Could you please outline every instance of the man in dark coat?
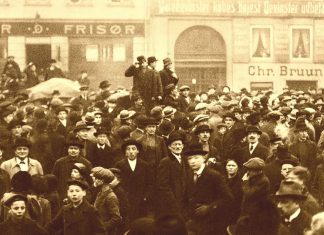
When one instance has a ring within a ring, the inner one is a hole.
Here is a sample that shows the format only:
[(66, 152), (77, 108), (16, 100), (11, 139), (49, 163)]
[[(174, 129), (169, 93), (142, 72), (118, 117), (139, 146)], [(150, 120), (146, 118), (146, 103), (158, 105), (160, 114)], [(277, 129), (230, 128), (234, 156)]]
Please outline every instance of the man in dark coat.
[(188, 194), (189, 178), (191, 173), (186, 161), (183, 160), (181, 155), (184, 145), (184, 138), (182, 134), (178, 132), (174, 132), (170, 134), (167, 144), (169, 151), (169, 155), (161, 160), (157, 172), (157, 186), (159, 206), (157, 214), (161, 216), (169, 214), (176, 214), (180, 216), (185, 217), (186, 208), (188, 204)]
[(146, 216), (148, 211), (148, 205), (149, 201), (152, 191), (152, 174), (148, 164), (137, 156), (141, 153), (142, 145), (138, 141), (134, 140), (128, 140), (122, 145), (123, 153), (125, 154), (126, 158), (116, 163), (116, 168), (120, 169), (120, 175), (121, 183), (123, 187), (127, 192), (129, 197), (130, 210), (129, 214), (130, 218), (130, 222), (138, 218)]
[(68, 148), (68, 155), (64, 157), (59, 158), (55, 163), (52, 170), (52, 174), (54, 174), (58, 179), (58, 191), (62, 200), (65, 198), (66, 194), (66, 181), (70, 178), (73, 165), (78, 162), (83, 164), (88, 168), (86, 169), (90, 169), (92, 168), (91, 163), (80, 154), (82, 147), (83, 149), (83, 144), (75, 138), (70, 138), (67, 142), (66, 144)]
[(53, 78), (65, 78), (65, 76), (61, 69), (56, 66), (56, 61), (55, 59), (51, 59), (50, 61), (50, 65), (45, 71), (45, 75), (44, 79), (45, 81), (50, 79)]
[(235, 122), (236, 124), (237, 119), (234, 115), (234, 114), (230, 112), (227, 112), (223, 114), (223, 121), (225, 124), (227, 128), (223, 138), (223, 146), (227, 146), (225, 147), (224, 148), (224, 152), (220, 155), (224, 156), (224, 160), (226, 160), (228, 158), (231, 151), (234, 146), (234, 139), (233, 134), (236, 127)]
[(226, 228), (229, 222), (230, 214), (229, 206), (233, 200), (231, 193), (222, 176), (217, 172), (211, 169), (205, 165), (205, 156), (207, 153), (199, 143), (192, 143), (184, 153), (190, 167), (193, 171), (193, 181), (192, 190), (190, 196), (190, 217), (192, 221), (192, 230), (201, 235), (226, 234)]
[(146, 70), (146, 60), (144, 56), (138, 56), (137, 58), (137, 62), (129, 67), (125, 72), (125, 76), (128, 77), (133, 77), (133, 85), (132, 89), (133, 93), (136, 93), (141, 94), (142, 87), (144, 76), (144, 74)]
[(303, 190), (301, 185), (295, 182), (291, 181), (282, 181), (279, 189), (276, 193), (276, 198), (278, 202), (278, 207), (281, 213), (284, 226), (289, 229), (289, 234), (294, 235), (303, 235), (305, 229), (310, 225), (311, 217), (308, 213), (301, 209), (300, 204), (304, 201), (306, 197), (303, 193)]
[(173, 66), (173, 64), (170, 58), (165, 58), (164, 60), (163, 58), (164, 69), (159, 72), (160, 74), (162, 85), (163, 89), (164, 89), (163, 93), (165, 93), (165, 88), (170, 84), (172, 84), (176, 86), (179, 80), (176, 73), (175, 72)]
[(258, 157), (264, 160), (266, 160), (269, 154), (269, 152), (268, 148), (261, 144), (259, 141), (260, 136), (262, 133), (258, 127), (256, 126), (250, 126), (246, 128), (248, 144), (243, 148), (243, 158), (244, 162), (248, 161), (251, 158)]
[(174, 84), (170, 84), (165, 87), (164, 90), (164, 97), (163, 104), (166, 106), (170, 106), (178, 110), (179, 112), (179, 110), (178, 92), (176, 86)]
[(155, 57), (149, 57), (148, 60), (148, 65), (147, 69), (144, 74), (144, 79), (142, 87), (142, 91), (140, 93), (143, 99), (145, 108), (146, 109), (146, 113), (149, 114), (152, 108), (158, 104), (162, 99), (163, 93), (161, 80), (160, 75), (155, 69), (157, 60)]
[(14, 60), (14, 56), (8, 56), (6, 64), (4, 66), (4, 70), (3, 68), (2, 74), (9, 74), (7, 73), (11, 70), (14, 70), (14, 73), (11, 73), (10, 71), (9, 75), (13, 75), (13, 74), (15, 75), (11, 77), (17, 79), (21, 79), (22, 77), (21, 71), (19, 66)]
[(178, 98), (179, 110), (179, 111), (184, 113), (188, 113), (188, 109), (190, 105), (192, 102), (189, 96), (190, 88), (189, 86), (185, 85), (184, 85), (179, 88), (180, 93)]

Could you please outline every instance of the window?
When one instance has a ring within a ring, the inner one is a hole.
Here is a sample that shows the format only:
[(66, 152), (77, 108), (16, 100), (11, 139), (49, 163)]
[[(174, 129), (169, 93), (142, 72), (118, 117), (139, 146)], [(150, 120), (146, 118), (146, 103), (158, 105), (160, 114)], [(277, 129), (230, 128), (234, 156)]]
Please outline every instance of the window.
[(86, 45), (86, 61), (89, 62), (97, 62), (99, 59), (99, 50), (98, 45)]
[(126, 59), (126, 48), (124, 44), (120, 44), (121, 43), (117, 44), (114, 44), (113, 47), (113, 60), (114, 62), (125, 61)]
[(290, 58), (293, 60), (310, 60), (312, 57), (312, 32), (310, 27), (305, 26), (305, 27), (300, 26), (298, 27), (291, 27), (290, 34)]
[(51, 4), (51, 0), (25, 0), (25, 5), (36, 6), (44, 6), (49, 5)]
[(260, 58), (261, 59), (271, 58), (272, 56), (272, 29), (271, 27), (263, 26), (252, 26), (251, 29), (251, 43), (250, 50), (251, 58), (256, 59)]

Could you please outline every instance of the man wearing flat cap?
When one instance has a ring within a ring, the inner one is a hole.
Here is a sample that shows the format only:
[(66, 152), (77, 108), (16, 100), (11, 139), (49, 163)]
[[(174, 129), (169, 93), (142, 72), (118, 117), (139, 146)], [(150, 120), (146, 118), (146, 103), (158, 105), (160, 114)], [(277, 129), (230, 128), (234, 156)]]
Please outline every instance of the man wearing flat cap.
[(243, 151), (243, 160), (244, 162), (250, 159), (251, 158), (258, 157), (264, 160), (268, 159), (269, 153), (269, 149), (259, 142), (260, 137), (262, 133), (258, 126), (249, 126), (246, 128), (247, 138), (247, 144), (244, 146)]
[(156, 184), (157, 188), (158, 202), (157, 215), (161, 216), (169, 214), (176, 214), (184, 218), (186, 209), (188, 197), (187, 191), (189, 186), (188, 178), (190, 175), (190, 170), (188, 166), (186, 161), (182, 157), (182, 153), (184, 146), (184, 137), (179, 131), (175, 131), (171, 133), (167, 142), (168, 150), (168, 156), (162, 159), (158, 167), (157, 174), (157, 182)]
[(120, 174), (119, 174), (123, 187), (128, 194), (129, 204), (130, 208), (129, 213), (130, 222), (138, 218), (142, 217), (147, 216), (148, 208), (150, 202), (151, 204), (150, 197), (154, 196), (152, 194), (153, 181), (151, 169), (147, 163), (140, 156), (142, 149), (142, 145), (138, 141), (134, 140), (128, 140), (123, 144), (122, 148), (125, 158), (122, 160), (116, 163), (116, 168), (120, 170)]
[(146, 107), (146, 113), (148, 116), (150, 112), (153, 107), (157, 105), (162, 101), (163, 93), (161, 78), (159, 72), (157, 72), (155, 68), (156, 68), (157, 59), (153, 56), (148, 58), (148, 64), (147, 69), (144, 75), (142, 90), (140, 94), (143, 98), (145, 109)]
[(138, 93), (136, 94), (141, 94), (142, 92), (142, 87), (147, 64), (146, 58), (143, 56), (138, 56), (137, 59), (138, 60), (125, 71), (125, 76), (128, 77), (133, 77), (133, 85), (132, 90), (133, 94)]
[(205, 156), (207, 152), (203, 150), (201, 144), (193, 142), (189, 144), (183, 154), (187, 161), (192, 171), (190, 175), (192, 185), (190, 189), (189, 210), (190, 225), (189, 229), (197, 234), (206, 235), (221, 234), (225, 234), (226, 228), (228, 224), (230, 215), (229, 210), (229, 206), (233, 200), (231, 193), (222, 176), (217, 172), (208, 167), (205, 163)]
[(190, 91), (190, 87), (186, 85), (184, 85), (179, 88), (179, 95), (178, 99), (179, 107), (179, 111), (184, 113), (186, 114), (188, 113), (188, 109), (189, 107), (192, 103), (191, 99), (189, 95)]
[(311, 216), (301, 208), (301, 204), (305, 201), (306, 197), (303, 192), (303, 189), (301, 185), (295, 182), (286, 180), (281, 182), (279, 189), (275, 195), (277, 202), (277, 206), (280, 212), (282, 217), (282, 221), (284, 225), (288, 230), (290, 234), (299, 235), (303, 235), (305, 230), (310, 224)]
[(269, 180), (265, 175), (263, 171), (265, 164), (264, 160), (260, 158), (255, 157), (250, 159), (246, 162), (243, 165), (247, 171), (245, 175), (244, 175), (242, 179), (243, 181), (242, 185), (243, 193), (242, 210), (241, 214), (244, 214), (252, 208), (255, 204), (258, 201), (266, 199), (269, 195), (270, 191), (270, 184)]
[(160, 74), (162, 85), (163, 89), (164, 89), (163, 93), (165, 94), (166, 89), (165, 88), (170, 84), (174, 84), (172, 85), (176, 86), (179, 80), (178, 76), (177, 75), (174, 70), (173, 64), (170, 58), (164, 58), (163, 61), (164, 69), (159, 72)]

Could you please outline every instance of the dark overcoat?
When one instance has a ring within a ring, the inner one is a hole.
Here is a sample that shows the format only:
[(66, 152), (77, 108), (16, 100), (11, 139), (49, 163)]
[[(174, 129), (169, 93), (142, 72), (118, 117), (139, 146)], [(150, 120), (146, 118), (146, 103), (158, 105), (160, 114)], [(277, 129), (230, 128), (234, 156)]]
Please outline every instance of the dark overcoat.
[(26, 217), (19, 221), (14, 221), (10, 216), (8, 219), (1, 223), (0, 224), (0, 233), (6, 235), (46, 235), (48, 234), (45, 229), (41, 227), (34, 221)]

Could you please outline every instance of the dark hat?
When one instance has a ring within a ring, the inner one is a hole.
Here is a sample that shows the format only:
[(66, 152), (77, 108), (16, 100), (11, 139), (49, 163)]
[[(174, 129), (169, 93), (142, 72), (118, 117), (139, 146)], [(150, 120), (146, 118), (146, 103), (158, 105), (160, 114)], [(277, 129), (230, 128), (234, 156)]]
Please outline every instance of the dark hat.
[(163, 116), (164, 117), (168, 117), (174, 114), (177, 110), (170, 106), (166, 106), (163, 110), (162, 112)]
[(261, 118), (261, 114), (258, 112), (254, 112), (250, 113), (250, 115), (246, 117), (246, 121), (250, 124), (252, 125), (256, 125), (260, 122)]
[(11, 120), (8, 124), (7, 129), (10, 130), (16, 127), (17, 126), (22, 126), (25, 124), (21, 121), (23, 120), (18, 119), (15, 119)]
[(60, 95), (60, 91), (58, 90), (53, 90), (52, 95), (52, 96), (55, 95)]
[(288, 147), (287, 145), (282, 144), (278, 146), (277, 149), (277, 158), (280, 159), (290, 158), (291, 156), (289, 152)]
[(87, 113), (85, 116), (84, 120), (86, 125), (89, 127), (94, 126), (95, 122), (94, 119), (95, 121), (94, 115), (90, 113)]
[(58, 107), (56, 110), (56, 114), (58, 114), (63, 111), (67, 113), (68, 113), (68, 109), (67, 111), (66, 107), (62, 106)]
[(182, 91), (186, 90), (190, 90), (190, 87), (186, 85), (184, 85), (180, 87), (179, 90)]
[(67, 181), (67, 186), (76, 185), (83, 189), (83, 190), (87, 190), (89, 188), (89, 184), (86, 181), (82, 180), (71, 179)]
[(65, 144), (67, 147), (72, 146), (78, 146), (79, 148), (83, 148), (84, 145), (83, 144), (79, 139), (75, 137), (70, 137), (72, 138), (68, 138)]
[(275, 134), (273, 134), (270, 138), (270, 143), (274, 143), (278, 141), (281, 141), (282, 139), (282, 138)]
[(96, 137), (101, 134), (104, 134), (108, 136), (109, 134), (108, 130), (106, 128), (102, 127), (98, 128), (97, 128), (95, 133), (94, 134), (95, 138)]
[(290, 158), (285, 158), (280, 161), (281, 165), (286, 164), (290, 164), (295, 167), (296, 166), (298, 166), (300, 164), (297, 158), (293, 157), (288, 157)]
[(99, 85), (99, 88), (103, 89), (111, 86), (111, 85), (108, 80), (103, 80), (105, 81), (101, 81)]
[(137, 127), (142, 128), (146, 125), (144, 123), (146, 120), (147, 116), (144, 114), (140, 114), (138, 115), (134, 118), (134, 122)]
[(190, 143), (186, 149), (185, 149), (183, 154), (186, 158), (187, 157), (195, 155), (206, 155), (208, 152), (204, 150), (203, 149), (202, 145), (201, 144), (197, 142), (192, 142), (194, 143)]
[(195, 128), (194, 132), (196, 135), (202, 132), (207, 131), (210, 133), (214, 132), (213, 131), (213, 129), (211, 129), (209, 125), (203, 124), (204, 125), (200, 125)]
[(151, 117), (147, 117), (143, 122), (143, 126), (154, 125), (158, 125), (159, 123), (155, 118)]
[(279, 189), (276, 193), (275, 195), (277, 199), (289, 198), (299, 200), (304, 200), (306, 199), (306, 195), (303, 193), (303, 189), (302, 185), (296, 182), (285, 180), (281, 182)]
[(51, 63), (55, 63), (58, 62), (54, 59), (51, 59), (49, 62), (49, 63), (53, 64)]
[(131, 99), (134, 103), (136, 101), (143, 98), (138, 94), (136, 93), (134, 94), (132, 94)]
[(146, 61), (146, 60), (145, 56), (141, 55), (142, 56), (138, 56), (137, 59), (138, 62)]
[(172, 122), (169, 121), (165, 121), (161, 123), (158, 128), (159, 132), (160, 133), (162, 134), (160, 135), (168, 136), (173, 130), (174, 132), (175, 126)]
[(227, 128), (226, 124), (224, 123), (218, 123), (217, 126), (218, 130), (219, 129), (223, 127)]
[(26, 205), (27, 203), (27, 197), (25, 195), (19, 194), (15, 194), (11, 195), (8, 199), (4, 201), (4, 205), (8, 207), (11, 207), (12, 204), (17, 201), (24, 201)]
[(156, 59), (156, 57), (152, 56), (150, 57), (148, 57), (148, 64), (150, 64), (159, 60)]
[(246, 130), (247, 134), (251, 133), (252, 132), (258, 133), (260, 136), (262, 133), (262, 131), (258, 128), (260, 127), (253, 125), (251, 125), (247, 127)]
[(155, 220), (152, 218), (147, 217), (143, 217), (135, 220), (131, 223), (129, 231), (126, 233), (124, 234), (127, 235), (151, 235), (155, 234)]
[(229, 112), (225, 112), (227, 113), (224, 113), (222, 117), (223, 117), (224, 120), (226, 117), (232, 118), (235, 122), (237, 119), (234, 114), (235, 113)]
[(16, 58), (12, 55), (8, 55), (10, 56), (7, 56), (7, 58), (12, 58), (12, 59)]
[(254, 158), (252, 158), (248, 160), (248, 161), (243, 164), (243, 166), (250, 170), (262, 170), (264, 168), (265, 164), (264, 160), (260, 158), (256, 157)]
[(75, 132), (77, 132), (81, 130), (86, 129), (88, 130), (89, 128), (85, 122), (81, 121), (77, 122), (77, 123), (73, 130)]
[(31, 142), (29, 141), (25, 138), (18, 138), (14, 143), (13, 148), (22, 147), (22, 146), (26, 147), (31, 148)]
[(122, 145), (121, 148), (124, 153), (125, 153), (125, 151), (127, 147), (127, 146), (131, 145), (135, 145), (140, 152), (142, 149), (142, 144), (139, 142), (135, 140), (131, 139), (128, 139), (130, 140), (126, 140)]
[(82, 163), (77, 163), (79, 162), (75, 163), (72, 165), (72, 169), (77, 169), (79, 171), (80, 175), (84, 177), (88, 177), (89, 173), (87, 167)]
[(167, 145), (171, 145), (174, 141), (181, 140), (183, 143), (184, 141), (184, 136), (178, 131), (174, 131), (172, 132), (171, 132), (167, 141)]
[(295, 125), (295, 129), (294, 132), (305, 131), (305, 130), (307, 131), (308, 129), (305, 122), (305, 118), (301, 117), (297, 118)]
[(24, 192), (30, 190), (32, 187), (32, 178), (31, 176), (28, 172), (24, 171), (18, 171), (18, 172), (14, 174), (11, 180), (11, 185), (13, 189), (13, 191), (18, 192)]
[(104, 183), (110, 183), (115, 177), (115, 176), (111, 170), (101, 167), (94, 167), (91, 171), (91, 172), (93, 176), (94, 177), (98, 179), (100, 179), (104, 181), (106, 182)]
[(132, 128), (130, 126), (126, 125), (124, 125), (120, 126), (116, 131), (116, 135), (120, 138), (123, 139), (130, 138), (130, 133), (132, 132)]
[(172, 62), (170, 58), (167, 58), (163, 59), (163, 63), (165, 67), (166, 66), (172, 64)]
[(90, 89), (89, 88), (89, 86), (87, 85), (81, 85), (79, 89), (81, 91)]
[(160, 106), (156, 106), (150, 111), (150, 115), (156, 119), (158, 120), (163, 118), (163, 108)]
[(235, 113), (240, 113), (241, 114), (243, 112), (241, 108), (237, 107), (235, 107), (232, 112)]

